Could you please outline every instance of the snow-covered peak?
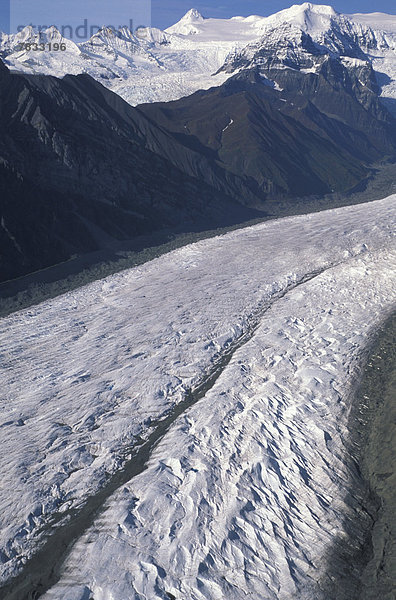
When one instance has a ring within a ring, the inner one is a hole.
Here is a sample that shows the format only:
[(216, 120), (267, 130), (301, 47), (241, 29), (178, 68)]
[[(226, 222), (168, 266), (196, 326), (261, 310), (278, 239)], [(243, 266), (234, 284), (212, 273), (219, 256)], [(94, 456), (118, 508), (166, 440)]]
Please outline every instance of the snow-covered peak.
[(13, 36), (8, 36), (12, 39), (14, 39), (15, 43), (19, 43), (36, 40), (39, 38), (45, 40), (52, 40), (59, 41), (64, 39), (60, 31), (53, 25), (44, 30), (36, 31), (30, 24)]
[(34, 57), (42, 59), (40, 64), (46, 64), (50, 58), (50, 55), (64, 57), (63, 51), (58, 51), (58, 54), (47, 52), (40, 52), (40, 54), (34, 51), (34, 45), (54, 43), (64, 44), (66, 49), (67, 55), (72, 54), (74, 59), (75, 54), (80, 54), (79, 48), (73, 41), (63, 37), (61, 33), (55, 26), (51, 26), (45, 30), (37, 31), (30, 25), (25, 27), (19, 32), (15, 34), (2, 34), (0, 37), (0, 52), (3, 57), (7, 57), (15, 53), (19, 60), (25, 65), (30, 65), (37, 64), (32, 60), (32, 55), (30, 51), (25, 48), (21, 48), (21, 45), (29, 44), (33, 47)]
[(337, 17), (338, 13), (330, 6), (324, 5), (318, 5), (306, 2), (301, 5), (295, 5), (289, 9), (291, 18), (295, 24), (303, 27), (306, 32), (310, 30), (321, 29), (329, 25), (333, 19)]
[(121, 60), (121, 63), (125, 66), (137, 56), (145, 57), (149, 60), (153, 59), (149, 51), (150, 42), (143, 38), (136, 36), (129, 28), (125, 27), (117, 30), (107, 27), (103, 27), (88, 40), (81, 45), (82, 50), (89, 55), (106, 59), (110, 59), (112, 62)]
[(259, 21), (254, 21), (255, 28), (260, 37), (247, 45), (239, 54), (229, 56), (223, 68), (230, 73), (246, 68), (258, 67), (263, 68), (286, 67), (314, 71), (319, 68), (325, 55), (369, 61), (368, 51), (387, 50), (395, 47), (391, 39), (381, 31), (376, 31), (368, 24), (353, 20), (347, 16), (336, 12), (331, 6), (307, 3), (297, 4)]
[(197, 9), (192, 8), (183, 16), (181, 20), (174, 25), (165, 30), (169, 33), (183, 35), (193, 35), (201, 32), (199, 25), (204, 22), (204, 19)]
[(198, 10), (194, 8), (192, 8), (187, 12), (181, 20), (182, 21), (186, 22), (187, 21), (191, 22), (192, 21), (203, 21), (204, 18)]
[(305, 3), (293, 5), (290, 10), (294, 9), (300, 12), (305, 12), (305, 13), (309, 12), (317, 14), (324, 15), (334, 16), (338, 14), (332, 6), (326, 5), (322, 5), (314, 4), (310, 2), (305, 2)]
[(53, 25), (51, 26), (45, 30), (46, 36), (56, 38), (63, 37), (61, 33), (56, 26)]
[(340, 16), (331, 6), (323, 5), (318, 5), (307, 2), (300, 4), (296, 4), (287, 9), (282, 10), (268, 17), (264, 20), (257, 22), (258, 27), (263, 33), (267, 30), (274, 28), (285, 27), (294, 27), (299, 28), (306, 33), (315, 36), (318, 32), (322, 32), (331, 28), (332, 22), (337, 20)]
[(110, 27), (104, 26), (98, 31), (88, 40), (81, 45), (84, 46), (91, 44), (95, 45), (110, 46), (118, 45), (119, 43), (130, 42), (137, 43), (138, 40), (132, 31), (127, 27), (123, 27), (118, 30), (116, 30)]
[(30, 25), (25, 27), (20, 31), (13, 36), (9, 35), (9, 39), (14, 39), (16, 44), (23, 43), (33, 39), (36, 34), (34, 28)]

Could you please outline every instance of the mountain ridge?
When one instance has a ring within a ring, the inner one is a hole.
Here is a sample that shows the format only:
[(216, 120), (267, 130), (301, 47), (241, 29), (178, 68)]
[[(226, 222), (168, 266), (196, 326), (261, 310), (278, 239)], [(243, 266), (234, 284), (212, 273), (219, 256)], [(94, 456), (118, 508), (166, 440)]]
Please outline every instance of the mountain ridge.
[[(223, 225), (225, 219), (234, 222), (259, 215), (254, 210), (244, 207), (228, 194), (176, 167), (170, 160), (150, 149), (146, 138), (157, 136), (164, 147), (167, 143), (166, 133), (148, 122), (145, 117), (87, 75), (68, 76), (61, 80), (53, 77), (13, 74), (3, 67), (0, 71), (0, 147), (2, 203), (1, 252), (0, 263), (1, 279), (5, 280), (68, 259), (72, 254), (96, 250), (118, 240), (128, 239), (165, 229), (208, 228), (208, 224)], [(168, 153), (177, 153), (187, 160), (189, 155), (186, 148), (178, 149), (175, 141), (170, 137)], [(212, 184), (216, 184), (216, 173), (212, 174)], [(219, 188), (228, 186), (221, 180)]]
[[(15, 52), (15, 46), (21, 42), (38, 42), (37, 34), (29, 27), (15, 36), (0, 36), (0, 55), (11, 68), (24, 72), (62, 75), (87, 72), (133, 105), (149, 102), (174, 100), (199, 90), (222, 84), (228, 76), (222, 65), (249, 45), (260, 40), (264, 36), (271, 37), (283, 31), (286, 23), (298, 27), (313, 36), (316, 43), (322, 35), (326, 43), (331, 44), (332, 27), (337, 29), (364, 53), (370, 52), (366, 58), (371, 60), (381, 80), (384, 98), (396, 98), (396, 86), (383, 80), (382, 72), (395, 81), (396, 27), (387, 26), (385, 32), (377, 28), (375, 16), (368, 22), (358, 16), (355, 22), (352, 15), (342, 15), (329, 6), (304, 3), (265, 17), (255, 16), (226, 19), (191, 17), (191, 10), (177, 23), (164, 31), (153, 28), (141, 28), (138, 32), (123, 31), (107, 31), (103, 29), (86, 42), (79, 44), (63, 38), (67, 49), (64, 53)], [(50, 29), (40, 34), (43, 40), (50, 38), (58, 41), (62, 39), (60, 33)], [(187, 24), (195, 27), (194, 32), (184, 34), (172, 32)], [(379, 26), (385, 21), (380, 19)]]
[[(354, 189), (370, 176), (372, 163), (396, 157), (396, 120), (381, 102), (378, 77), (354, 26), (350, 32), (341, 28), (350, 21), (330, 8), (305, 3), (267, 18), (231, 18), (231, 27), (248, 27), (267, 32), (253, 42), (234, 49), (214, 77), (216, 85), (171, 102), (142, 104), (135, 108), (87, 73), (60, 77), (11, 71), (0, 62), (0, 184), (5, 194), (0, 231), (2, 243), (1, 276), (4, 280), (69, 259), (71, 255), (99, 250), (121, 240), (130, 240), (160, 231), (189, 231), (195, 227), (211, 229), (262, 215), (267, 203)], [(162, 58), (178, 44), (197, 61), (196, 39), (212, 28), (211, 20), (191, 12), (184, 21), (193, 22), (203, 31), (188, 35), (150, 32), (152, 40), (141, 39), (131, 32), (103, 30), (79, 48), (70, 41), (70, 49), (78, 57), (84, 50), (98, 57), (106, 46), (114, 60), (125, 60), (126, 49), (133, 46), (135, 54), (142, 51), (154, 69), (167, 70), (153, 50), (161, 47)], [(45, 39), (59, 40), (59, 32), (53, 28), (44, 32)], [(364, 40), (370, 46), (380, 38), (370, 36)], [(293, 10), (296, 22), (284, 23)], [(20, 39), (34, 34), (30, 29), (21, 33)], [(208, 41), (211, 53), (216, 44)]]

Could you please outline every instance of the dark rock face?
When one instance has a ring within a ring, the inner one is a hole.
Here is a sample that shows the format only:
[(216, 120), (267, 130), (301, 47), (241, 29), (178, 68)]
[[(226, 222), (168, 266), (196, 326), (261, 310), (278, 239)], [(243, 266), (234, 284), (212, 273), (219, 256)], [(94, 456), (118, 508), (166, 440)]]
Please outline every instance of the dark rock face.
[(9, 70), (6, 66), (1, 60), (0, 62), (0, 78), (1, 78), (8, 75), (9, 74)]
[(262, 215), (267, 199), (276, 200), (352, 189), (370, 174), (369, 164), (376, 160), (396, 155), (396, 121), (379, 102), (374, 73), (355, 43), (338, 35), (326, 43), (339, 50), (330, 52), (325, 44), (318, 44), (307, 34), (290, 30), (263, 44), (254, 45), (225, 65), (224, 70), (241, 70), (221, 86), (172, 102), (132, 107), (87, 75), (56, 77), (12, 73), (0, 62), (0, 282), (67, 260), (72, 256), (111, 247), (118, 240), (128, 240), (162, 231), (187, 231), (225, 226)]
[(332, 190), (343, 191), (353, 187), (367, 175), (367, 164), (386, 155), (394, 155), (396, 146), (395, 120), (380, 104), (374, 88), (371, 66), (362, 67), (356, 74), (352, 73), (339, 62), (328, 56), (321, 56), (318, 73), (306, 73), (296, 69), (252, 67), (233, 76), (222, 86), (173, 102), (140, 106), (140, 110), (174, 134), (178, 140), (198, 146), (226, 169), (238, 176), (244, 175), (257, 184), (256, 194), (262, 200), (268, 197), (290, 197), (311, 194), (323, 194)]
[[(209, 184), (186, 173), (181, 167), (173, 165), (166, 155), (181, 156), (187, 162), (196, 160), (170, 136), (129, 105), (87, 76), (67, 76), (62, 81), (53, 77), (12, 74), (1, 63), (0, 78), (0, 280), (6, 280), (68, 259), (71, 255), (100, 249), (116, 240), (129, 239), (163, 229), (189, 230), (193, 228), (207, 228), (252, 218), (258, 213), (243, 207), (227, 192), (227, 185), (212, 172)], [(204, 171), (207, 160), (202, 156), (200, 167)], [(152, 150), (156, 146), (161, 146), (163, 156)]]

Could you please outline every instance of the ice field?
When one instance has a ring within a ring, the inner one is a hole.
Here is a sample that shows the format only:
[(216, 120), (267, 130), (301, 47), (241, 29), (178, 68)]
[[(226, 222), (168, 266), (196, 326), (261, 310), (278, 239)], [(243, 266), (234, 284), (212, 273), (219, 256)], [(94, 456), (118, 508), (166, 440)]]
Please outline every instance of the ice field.
[(230, 344), (258, 324), (249, 341), (241, 345), (207, 394), (175, 422), (152, 453), (147, 470), (122, 487), (109, 501), (99, 521), (81, 537), (68, 560), (63, 578), (44, 598), (74, 599), (125, 600), (134, 589), (136, 598), (167, 598), (165, 592), (193, 600), (249, 597), (290, 598), (319, 575), (320, 559), (349, 509), (342, 496), (349, 476), (344, 454), (351, 390), (357, 374), (361, 350), (367, 345), (370, 333), (383, 321), (395, 302), (395, 196), (370, 203), (271, 221), (187, 246), (144, 264), (0, 320), (2, 394), (1, 399), (1, 574), (3, 582), (18, 571), (40, 542), (40, 528), (55, 516), (81, 505), (101, 487), (108, 476), (123, 465), (136, 443), (147, 438), (154, 422), (161, 418), (208, 374)]

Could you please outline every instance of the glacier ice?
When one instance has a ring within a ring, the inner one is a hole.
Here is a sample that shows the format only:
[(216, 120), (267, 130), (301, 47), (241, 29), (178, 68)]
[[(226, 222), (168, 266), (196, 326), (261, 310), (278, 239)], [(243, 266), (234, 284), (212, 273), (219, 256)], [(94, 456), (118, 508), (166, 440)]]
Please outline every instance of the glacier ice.
[[(255, 596), (266, 593), (269, 598), (286, 598), (318, 573), (320, 558), (348, 510), (341, 493), (348, 476), (342, 457), (351, 380), (358, 371), (360, 351), (395, 300), (393, 231), (396, 195), (376, 202), (268, 222), (187, 246), (147, 263), (0, 320), (2, 386), (0, 439), (2, 579), (12, 576), (37, 546), (42, 525), (51, 521), (51, 516), (82, 505), (125, 460), (125, 454), (139, 438), (146, 438), (152, 421), (162, 417), (205, 375), (221, 352), (248, 328), (251, 316), (268, 306), (251, 341), (240, 348), (208, 394), (176, 422), (153, 453), (147, 470), (120, 489), (100, 518), (100, 527), (93, 527), (78, 542), (67, 563), (64, 577), (47, 598), (83, 598), (89, 588), (96, 598), (126, 599), (131, 589), (154, 600), (157, 588), (187, 598), (241, 598), (244, 591)], [(308, 273), (320, 273), (308, 282), (297, 285)]]

